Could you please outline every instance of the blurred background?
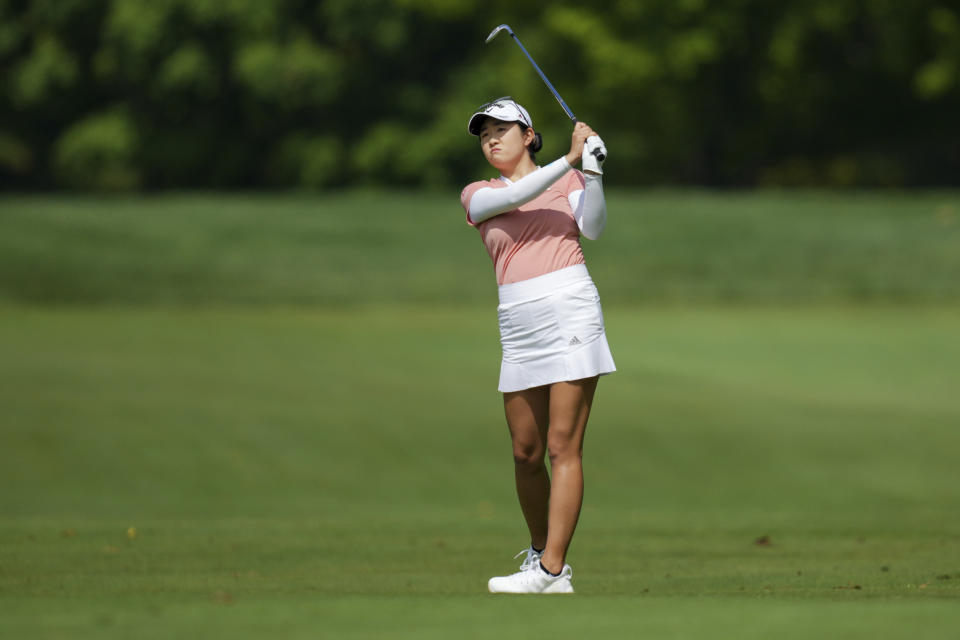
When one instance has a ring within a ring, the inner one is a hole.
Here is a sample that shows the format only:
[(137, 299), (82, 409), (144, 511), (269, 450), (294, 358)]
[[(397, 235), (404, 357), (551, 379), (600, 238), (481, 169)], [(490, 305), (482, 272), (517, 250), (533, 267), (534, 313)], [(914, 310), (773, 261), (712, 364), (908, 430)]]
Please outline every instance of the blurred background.
[(509, 23), (577, 115), (596, 126), (611, 144), (609, 186), (684, 185), (710, 186), (923, 187), (957, 185), (960, 171), (960, 9), (943, 0), (720, 0), (632, 0), (531, 3), (491, 0), (1, 0), (0, 11), (0, 190), (67, 189), (124, 191), (165, 189), (306, 188), (357, 186), (451, 187), (476, 178), (485, 165), (464, 125), (473, 108), (494, 97), (510, 94), (528, 106), (545, 137), (547, 156), (564, 152), (570, 124), (510, 37), (501, 36), (484, 47), (484, 38), (496, 24)]
[[(494, 26), (509, 23), (578, 117), (597, 128), (610, 150), (604, 177), (610, 219), (600, 242), (583, 242), (619, 371), (602, 381), (588, 437), (588, 496), (575, 546), (579, 591), (618, 596), (727, 595), (710, 607), (778, 602), (800, 606), (782, 637), (818, 637), (819, 603), (850, 595), (902, 606), (907, 630), (932, 617), (910, 603), (960, 594), (960, 399), (960, 7), (944, 0), (552, 0), (0, 0), (0, 482), (1, 600), (0, 637), (62, 637), (67, 625), (95, 627), (86, 637), (176, 636), (177, 607), (198, 605), (193, 620), (214, 620), (209, 607), (220, 606), (242, 637), (264, 637), (263, 621), (285, 621), (284, 637), (345, 637), (356, 624), (389, 624), (382, 601), (337, 597), (414, 594), (408, 615), (449, 622), (450, 633), (388, 637), (460, 637), (470, 620), (528, 626), (530, 607), (492, 608), (474, 596), (526, 540), (513, 488), (509, 441), (496, 384), (499, 361), (494, 270), (476, 232), (466, 225), (458, 196), (466, 183), (494, 176), (465, 125), (477, 105), (508, 94), (527, 106), (544, 137), (543, 162), (568, 151), (571, 124), (515, 43), (505, 34), (484, 45)], [(682, 600), (651, 600), (651, 634), (695, 618), (709, 637), (718, 628)], [(596, 633), (597, 610), (637, 636), (635, 607), (591, 597), (583, 605), (584, 634)], [(828, 612), (844, 625), (886, 618), (837, 608)], [(319, 592), (343, 615), (308, 616)], [(756, 613), (730, 608), (735, 637)], [(536, 614), (570, 636), (564, 616)], [(470, 615), (443, 608), (460, 595)]]

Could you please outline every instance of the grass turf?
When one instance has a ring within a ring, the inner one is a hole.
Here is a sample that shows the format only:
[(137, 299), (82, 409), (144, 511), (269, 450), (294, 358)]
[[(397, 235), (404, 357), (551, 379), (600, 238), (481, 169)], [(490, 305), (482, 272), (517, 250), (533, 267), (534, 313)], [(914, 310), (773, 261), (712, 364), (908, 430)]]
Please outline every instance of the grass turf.
[(465, 227), (454, 194), (351, 193), (328, 196), (165, 196), (144, 198), (0, 197), (0, 611), (0, 636), (32, 638), (218, 636), (482, 638), (534, 628), (559, 635), (766, 638), (952, 636), (960, 618), (960, 522), (956, 468), (960, 340), (960, 229), (957, 194), (611, 193), (609, 232), (585, 249), (606, 305), (608, 329), (620, 372), (602, 381), (586, 447), (587, 501), (571, 554), (578, 594), (572, 600), (496, 598), (483, 593), (486, 577), (513, 569), (508, 556), (526, 542), (513, 491), (507, 437), (495, 384), (498, 354), (490, 268), (476, 235)]
[[(99, 198), (3, 197), (0, 206), (0, 301), (47, 304), (202, 305), (316, 305), (345, 307), (382, 304), (485, 305), (495, 296), (490, 264), (476, 232), (467, 227), (455, 193), (350, 192), (323, 196), (207, 195)], [(960, 300), (960, 198), (956, 192), (904, 193), (782, 193), (614, 192), (608, 195), (609, 223), (601, 241), (584, 243), (590, 268), (607, 304), (752, 302), (775, 303), (868, 301), (941, 303)]]
[(0, 635), (15, 637), (168, 637), (173, 634), (307, 637), (489, 637), (533, 626), (562, 635), (697, 637), (898, 637), (922, 628), (926, 636), (950, 637), (960, 619), (960, 525), (955, 452), (960, 451), (957, 307), (632, 308), (607, 305), (608, 330), (620, 371), (602, 380), (586, 446), (587, 500), (571, 556), (578, 593), (572, 600), (499, 598), (483, 594), (486, 577), (512, 568), (509, 556), (526, 542), (513, 492), (508, 441), (494, 384), (498, 354), (493, 309), (415, 308), (210, 310), (4, 307), (0, 316), (0, 406), (4, 407), (0, 462)]

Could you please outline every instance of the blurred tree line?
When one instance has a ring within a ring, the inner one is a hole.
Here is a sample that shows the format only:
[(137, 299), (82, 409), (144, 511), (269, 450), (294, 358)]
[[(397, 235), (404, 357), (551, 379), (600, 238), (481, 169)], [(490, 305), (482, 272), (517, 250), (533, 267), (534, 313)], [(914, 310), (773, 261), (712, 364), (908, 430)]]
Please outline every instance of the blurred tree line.
[(960, 7), (946, 0), (556, 0), (542, 5), (501, 0), (0, 0), (0, 189), (74, 188), (115, 190), (173, 188), (294, 187), (321, 188), (348, 185), (456, 185), (491, 174), (465, 124), (476, 105), (509, 94), (527, 105), (545, 138), (544, 158), (565, 152), (571, 125), (524, 57), (505, 33), (486, 46), (482, 41), (496, 24), (510, 24), (578, 116), (603, 133), (611, 154), (607, 181), (616, 184), (892, 186), (958, 185), (960, 163)]

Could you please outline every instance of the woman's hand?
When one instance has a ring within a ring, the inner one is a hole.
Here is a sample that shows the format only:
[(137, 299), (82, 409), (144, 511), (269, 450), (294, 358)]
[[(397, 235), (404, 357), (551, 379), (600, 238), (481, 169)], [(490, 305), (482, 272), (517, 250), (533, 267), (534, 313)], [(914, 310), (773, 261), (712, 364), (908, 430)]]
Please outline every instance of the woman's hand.
[(590, 126), (583, 122), (577, 122), (572, 133), (571, 146), (569, 153), (565, 157), (571, 166), (576, 166), (576, 163), (580, 161), (583, 149), (586, 139), (592, 135), (598, 135)]

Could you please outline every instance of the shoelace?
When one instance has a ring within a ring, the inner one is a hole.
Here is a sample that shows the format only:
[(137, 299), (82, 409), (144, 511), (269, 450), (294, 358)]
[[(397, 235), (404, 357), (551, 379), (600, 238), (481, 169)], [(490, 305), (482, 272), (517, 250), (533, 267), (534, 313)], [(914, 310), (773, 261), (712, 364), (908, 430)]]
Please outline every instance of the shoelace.
[(514, 560), (522, 556), (526, 555), (520, 566), (520, 571), (528, 571), (538, 567), (540, 558), (541, 557), (529, 548), (521, 551), (514, 556)]

